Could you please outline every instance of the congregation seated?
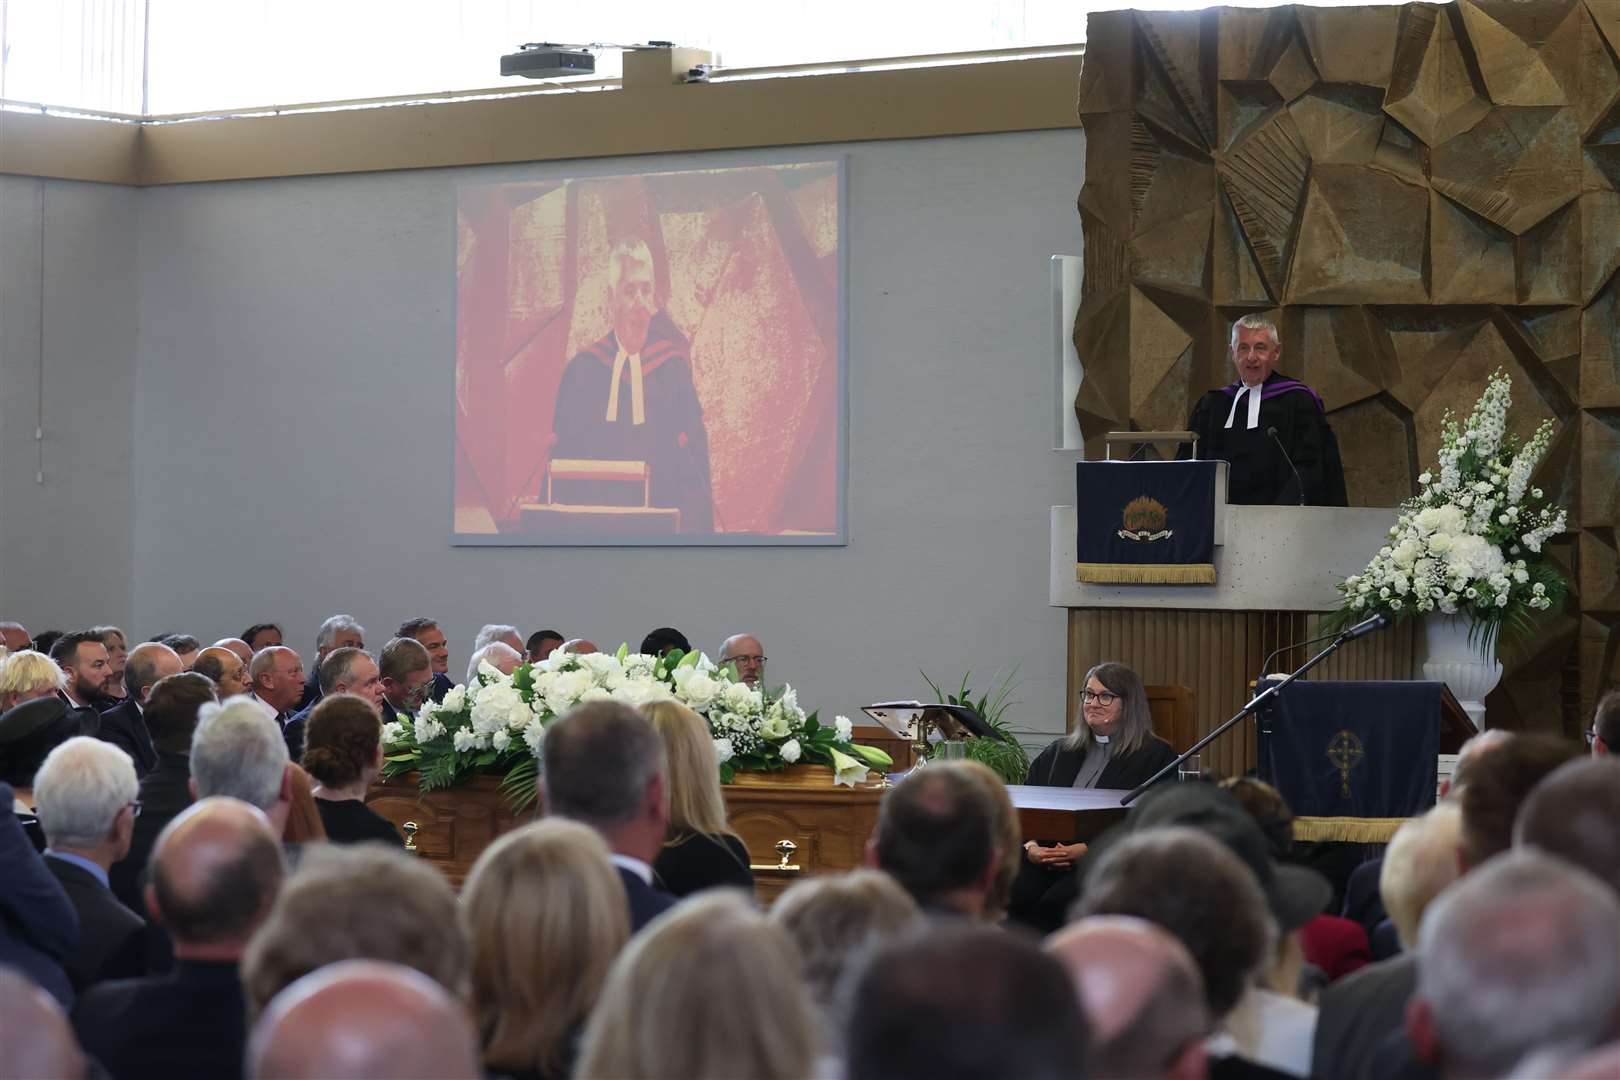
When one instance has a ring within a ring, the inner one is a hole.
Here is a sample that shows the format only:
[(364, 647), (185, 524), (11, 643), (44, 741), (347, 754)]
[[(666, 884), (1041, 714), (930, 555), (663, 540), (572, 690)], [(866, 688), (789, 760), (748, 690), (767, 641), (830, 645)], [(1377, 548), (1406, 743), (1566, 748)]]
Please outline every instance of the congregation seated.
[(63, 967), (77, 993), (100, 981), (143, 974), (145, 965), (144, 919), (117, 899), (109, 886), (109, 868), (128, 852), (134, 820), (139, 811), (138, 783), (130, 757), (115, 746), (80, 735), (57, 746), (46, 758), (33, 782), (35, 807), (47, 840), (44, 863), (69, 897), (79, 918), (79, 945), (64, 958)]
[(319, 692), (315, 699), (285, 722), (283, 733), (290, 757), (295, 763), (302, 760), (310, 717), (315, 707), (324, 697), (341, 693), (360, 696), (375, 710), (380, 706), (383, 694), (379, 665), (370, 654), (358, 647), (339, 647), (331, 650), (321, 662), (316, 673)]
[(565, 1080), (571, 1073), (584, 1025), (601, 992), (610, 966), (630, 936), (628, 909), (605, 843), (592, 828), (560, 818), (530, 824), (502, 837), (484, 851), (470, 873), (463, 893), (462, 913), (471, 947), (469, 1003), (481, 1036), (484, 1065), (491, 1075), (520, 1080)]
[(541, 764), (541, 786), (548, 814), (577, 821), (595, 829), (607, 843), (627, 897), (631, 929), (634, 934), (675, 905), (676, 898), (656, 882), (652, 864), (662, 849), (669, 828), (668, 765), (662, 741), (650, 722), (636, 710), (616, 701), (595, 701), (579, 705), (551, 725), (547, 732)]
[(450, 993), (419, 972), (398, 964), (364, 960), (349, 960), (332, 964), (296, 980), (272, 1001), (252, 1033), (247, 1062), (247, 1075), (254, 1080), (329, 1080), (342, 1077), (432, 1078), (436, 1080), (477, 1080), (480, 1076), (476, 1035), (463, 1007)]
[(376, 845), (337, 846), (313, 844), (283, 885), (268, 918), (252, 937), (242, 957), (242, 983), (250, 1017), (258, 1017), (281, 990), (313, 971), (340, 960), (363, 959), (389, 961), (412, 967), (456, 995), (465, 989), (469, 947), (460, 927), (456, 896), (441, 872), (403, 852)]
[(113, 676), (108, 653), (99, 636), (89, 631), (79, 631), (63, 635), (51, 646), (50, 659), (62, 667), (67, 677), (62, 694), (72, 708), (100, 713), (119, 703), (106, 692)]
[(375, 703), (384, 724), (396, 722), (404, 717), (413, 717), (434, 692), (434, 674), (432, 658), (428, 648), (414, 638), (396, 637), (387, 643), (378, 655), (379, 694)]
[(525, 645), (516, 627), (509, 624), (491, 624), (483, 625), (476, 635), (473, 643), (472, 652), (476, 653), (493, 643), (501, 643), (522, 656)]
[(168, 933), (176, 963), (172, 973), (98, 984), (80, 997), (72, 1019), (81, 1045), (116, 1078), (197, 1076), (240, 1077), (247, 1024), (238, 962), (248, 940), (268, 914), (283, 878), (279, 845), (264, 813), (238, 800), (218, 797), (199, 801), (170, 822), (156, 842), (150, 882), (145, 888), (147, 905)]
[(217, 687), (218, 695), (221, 699), (251, 692), (251, 683), (248, 675), (251, 658), (245, 662), (236, 651), (215, 645), (201, 651), (191, 670), (210, 679)]
[[(1070, 734), (1049, 744), (1032, 760), (1025, 783), (1034, 786), (1117, 789), (1130, 789), (1144, 783), (1176, 758), (1170, 744), (1154, 733), (1145, 688), (1135, 670), (1121, 663), (1103, 662), (1090, 669), (1082, 681), (1077, 719)], [(1013, 889), (1010, 910), (1011, 917), (1044, 933), (1058, 929), (1078, 890), (1075, 870), (1088, 850), (1085, 843), (1042, 842), (1038, 837), (1025, 843), (1025, 860)]]
[(446, 634), (433, 618), (418, 617), (404, 621), (396, 631), (396, 638), (408, 638), (421, 644), (429, 653), (432, 672), (430, 699), (437, 704), (455, 685), (448, 675), (449, 653)]
[(180, 659), (172, 649), (157, 643), (143, 643), (128, 654), (122, 672), (126, 693), (125, 700), (102, 713), (97, 736), (125, 751), (132, 759), (139, 779), (156, 767), (156, 754), (143, 714), (151, 690), (160, 679), (183, 672)]
[(365, 794), (382, 769), (381, 721), (369, 703), (354, 694), (337, 693), (324, 696), (313, 708), (308, 725), (302, 766), (317, 783), (312, 793), (325, 834), (333, 843), (343, 844), (376, 841), (400, 847), (404, 841), (392, 823), (365, 805)]
[(726, 808), (719, 781), (719, 767), (707, 722), (703, 717), (671, 699), (643, 706), (642, 710), (662, 740), (669, 769), (669, 816), (667, 834), (653, 864), (653, 871), (670, 894), (682, 898), (709, 887), (731, 886), (753, 891), (754, 880), (746, 847), (727, 822)]
[(798, 969), (798, 958), (787, 934), (736, 893), (719, 890), (689, 899), (632, 940), (611, 967), (596, 1008), (586, 1028), (576, 1077), (747, 1077), (756, 1080), (801, 1080), (812, 1075), (821, 1052), (813, 1004)]
[(309, 708), (319, 699), (323, 692), (319, 684), (319, 671), (322, 664), (333, 651), (344, 648), (364, 650), (365, 629), (350, 615), (338, 614), (324, 620), (317, 632), (315, 661), (308, 667), (307, 676), (293, 711), (297, 712)]

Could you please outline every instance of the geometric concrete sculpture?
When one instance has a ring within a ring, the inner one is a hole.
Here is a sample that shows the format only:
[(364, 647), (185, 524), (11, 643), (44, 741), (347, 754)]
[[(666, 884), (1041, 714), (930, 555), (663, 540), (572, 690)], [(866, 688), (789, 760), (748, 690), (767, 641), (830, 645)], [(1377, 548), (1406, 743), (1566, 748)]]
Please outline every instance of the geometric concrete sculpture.
[(1285, 333), (1284, 369), (1318, 388), (1339, 435), (1352, 505), (1392, 505), (1415, 490), (1416, 473), (1431, 464), (1443, 409), (1467, 406), (1495, 367), (1512, 374), (1518, 423), (1555, 422), (1555, 444), (1536, 479), (1571, 507), (1570, 534), (1553, 545), (1576, 587), (1565, 617), (1547, 621), (1545, 639), (1512, 657), (1492, 718), (1533, 726), (1531, 701), (1571, 671), (1569, 725), (1601, 689), (1620, 684), (1620, 63), (1620, 0), (1460, 0), (1453, 4), (1104, 13), (1091, 16), (1078, 104), (1088, 146), (1080, 204), (1086, 265), (1074, 338), (1087, 375), (1074, 406), (1093, 455), (1105, 430), (1179, 428), (1200, 393), (1229, 379), (1224, 336), (1232, 318), (1270, 312)]

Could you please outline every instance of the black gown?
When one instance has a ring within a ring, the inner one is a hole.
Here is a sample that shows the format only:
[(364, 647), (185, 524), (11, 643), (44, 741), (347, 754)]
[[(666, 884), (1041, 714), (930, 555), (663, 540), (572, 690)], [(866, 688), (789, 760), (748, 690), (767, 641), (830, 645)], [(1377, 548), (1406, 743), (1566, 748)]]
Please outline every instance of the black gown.
[[(644, 397), (644, 423), (633, 424), (630, 364), (621, 371), (616, 420), (605, 419), (618, 347), (613, 332), (575, 356), (566, 367), (556, 397), (551, 454), (552, 459), (640, 460), (650, 467), (649, 501), (652, 506), (679, 508), (681, 533), (712, 533), (713, 513), (708, 442), (700, 403), (694, 386), (687, 340), (666, 313), (660, 311), (652, 317), (641, 355)], [(603, 505), (629, 505), (628, 484), (598, 481), (569, 481), (570, 502)], [(640, 490), (633, 493), (634, 505), (640, 502)]]
[[(1241, 384), (1236, 382), (1205, 394), (1195, 405), (1187, 427), (1198, 436), (1197, 454), (1200, 459), (1229, 461), (1228, 503), (1288, 505), (1301, 504), (1299, 483), (1277, 443), (1286, 448), (1304, 486), (1303, 505), (1347, 505), (1343, 468), (1337, 441), (1325, 418), (1321, 399), (1304, 383), (1273, 371), (1261, 387), (1262, 399), (1257, 427), (1247, 428), (1248, 399), (1239, 402), (1230, 429), (1225, 424)], [(1267, 431), (1276, 428), (1275, 440)]]

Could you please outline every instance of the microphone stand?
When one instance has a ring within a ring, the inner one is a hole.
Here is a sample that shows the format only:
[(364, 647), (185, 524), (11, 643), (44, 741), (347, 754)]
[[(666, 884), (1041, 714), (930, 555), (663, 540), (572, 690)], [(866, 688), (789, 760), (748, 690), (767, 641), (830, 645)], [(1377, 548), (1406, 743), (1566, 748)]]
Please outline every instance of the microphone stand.
[(1155, 784), (1174, 772), (1187, 760), (1256, 710), (1258, 706), (1331, 655), (1349, 641), (1361, 635), (1353, 632), (1358, 628), (1352, 627), (1340, 633), (1321, 651), (1292, 673), (1256, 695), (1233, 716), (1199, 740), (1187, 750), (1121, 799), (1121, 805), (1128, 806)]

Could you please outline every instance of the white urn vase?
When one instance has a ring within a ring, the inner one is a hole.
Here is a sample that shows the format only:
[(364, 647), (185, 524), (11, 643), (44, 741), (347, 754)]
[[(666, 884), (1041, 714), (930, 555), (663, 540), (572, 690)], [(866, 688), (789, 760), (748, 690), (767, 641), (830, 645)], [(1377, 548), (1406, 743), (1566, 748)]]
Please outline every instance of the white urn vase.
[(1425, 650), (1421, 671), (1426, 679), (1445, 683), (1468, 715), (1476, 730), (1485, 729), (1485, 707), (1483, 700), (1502, 678), (1503, 668), (1494, 655), (1487, 653), (1483, 634), (1470, 643), (1471, 621), (1455, 616), (1431, 615), (1423, 619)]

